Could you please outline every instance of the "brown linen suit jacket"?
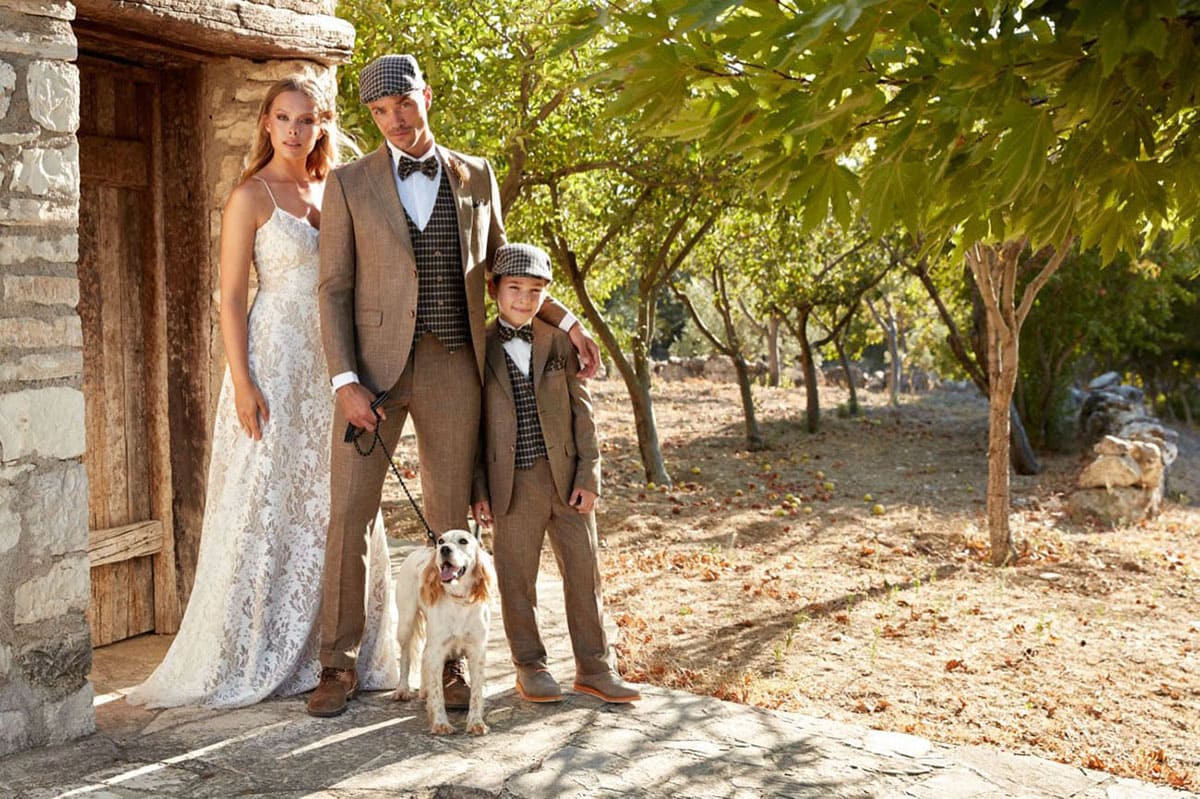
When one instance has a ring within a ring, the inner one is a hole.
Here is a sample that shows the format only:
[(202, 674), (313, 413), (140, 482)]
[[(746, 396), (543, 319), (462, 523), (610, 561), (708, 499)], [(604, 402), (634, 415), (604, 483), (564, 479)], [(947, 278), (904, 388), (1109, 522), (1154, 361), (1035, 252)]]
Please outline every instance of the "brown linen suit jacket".
[[(600, 455), (590, 395), (585, 385), (578, 377), (579, 366), (576, 352), (565, 332), (534, 318), (531, 367), (540, 424), (557, 493), (564, 504), (569, 503), (570, 495), (576, 487), (600, 493)], [(487, 326), (487, 353), (484, 383), (481, 461), (476, 471), (473, 499), (490, 499), (492, 514), (505, 514), (511, 504), (517, 434), (517, 413), (503, 347), (498, 334), (498, 321)]]
[[(391, 389), (398, 379), (409, 357), (415, 332), (418, 285), (415, 259), (404, 210), (396, 189), (391, 158), (386, 144), (366, 156), (332, 171), (327, 181), (322, 208), (319, 301), (323, 347), (331, 377), (352, 370), (371, 392)], [(485, 276), (497, 248), (506, 243), (497, 181), (487, 160), (467, 155), (435, 145), (451, 184), (457, 213), (471, 337), (481, 382), (483, 378), (485, 342)], [(550, 301), (541, 315), (553, 324), (561, 320), (565, 309)]]

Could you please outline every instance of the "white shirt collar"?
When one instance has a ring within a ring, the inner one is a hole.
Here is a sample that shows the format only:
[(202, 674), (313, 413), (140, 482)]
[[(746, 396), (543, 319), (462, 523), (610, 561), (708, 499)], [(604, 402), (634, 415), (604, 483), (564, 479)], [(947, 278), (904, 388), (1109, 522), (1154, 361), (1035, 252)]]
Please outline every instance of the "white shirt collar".
[(424, 155), (419, 158), (415, 158), (399, 149), (389, 140), (385, 139), (385, 142), (391, 154), (394, 163), (398, 163), (399, 159), (404, 158), (420, 162), (436, 156), (437, 150), (436, 141)]

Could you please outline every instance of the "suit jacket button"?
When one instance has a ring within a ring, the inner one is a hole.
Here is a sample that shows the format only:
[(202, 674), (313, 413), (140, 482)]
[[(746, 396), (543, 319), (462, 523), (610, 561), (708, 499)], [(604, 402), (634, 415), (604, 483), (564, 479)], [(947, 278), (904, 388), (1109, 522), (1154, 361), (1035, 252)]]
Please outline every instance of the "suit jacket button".
[(418, 273), (416, 269), (412, 270), (412, 276), (413, 278), (417, 278), (418, 277)]
[(410, 316), (411, 318), (415, 318), (416, 312), (415, 310), (410, 310)]

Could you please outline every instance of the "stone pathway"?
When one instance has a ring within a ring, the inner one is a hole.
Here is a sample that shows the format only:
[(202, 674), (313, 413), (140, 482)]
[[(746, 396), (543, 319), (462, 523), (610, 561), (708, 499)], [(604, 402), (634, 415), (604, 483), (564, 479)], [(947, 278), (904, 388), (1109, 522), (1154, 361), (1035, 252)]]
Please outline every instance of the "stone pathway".
[[(154, 712), (127, 706), (118, 690), (136, 683), (161, 657), (168, 639), (148, 636), (97, 650), (92, 682), (97, 685), (97, 733), (77, 742), (0, 758), (0, 798), (110, 797), (328, 797), (342, 799), (377, 797), (505, 797), (528, 799), (579, 797), (907, 797), (914, 799), (1049, 797), (1057, 799), (1181, 799), (1192, 794), (1039, 759), (979, 747), (938, 745), (914, 736), (874, 731), (791, 713), (766, 711), (677, 691), (645, 687), (642, 703), (611, 708), (587, 696), (571, 695), (558, 705), (530, 705), (513, 695), (511, 670), (497, 614), (489, 655), (488, 736), (432, 737), (426, 732), (422, 709), (416, 702), (394, 703), (387, 694), (365, 695), (335, 720), (307, 717), (302, 698), (275, 700), (237, 711), (209, 711), (186, 708)], [(568, 686), (572, 672), (558, 580), (548, 576), (539, 583), (544, 635), (555, 656), (550, 669)], [(451, 720), (462, 727), (463, 714), (451, 714)]]

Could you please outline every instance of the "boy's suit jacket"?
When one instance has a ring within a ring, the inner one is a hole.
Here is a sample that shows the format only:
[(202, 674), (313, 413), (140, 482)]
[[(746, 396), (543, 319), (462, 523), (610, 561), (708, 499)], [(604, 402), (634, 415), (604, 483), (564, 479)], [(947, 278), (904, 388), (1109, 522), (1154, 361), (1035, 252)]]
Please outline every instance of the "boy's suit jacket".
[[(573, 490), (578, 487), (600, 494), (600, 456), (590, 395), (578, 375), (579, 367), (576, 352), (565, 332), (534, 318), (531, 369), (540, 422), (556, 490), (563, 503), (568, 503)], [(517, 437), (517, 414), (504, 349), (498, 334), (498, 322), (494, 320), (487, 328), (481, 457), (472, 494), (475, 500), (490, 499), (492, 514), (506, 514), (511, 502)]]
[[(365, 157), (332, 171), (327, 181), (322, 210), (319, 301), (323, 344), (330, 376), (353, 371), (370, 391), (388, 390), (396, 383), (409, 357), (415, 330), (418, 284), (415, 260), (404, 209), (397, 193), (391, 157), (385, 144)], [(456, 206), (470, 328), (476, 362), (482, 381), (485, 345), (485, 273), (490, 267), (495, 250), (506, 242), (496, 180), (488, 161), (437, 146), (438, 154), (450, 182)], [(565, 312), (557, 303), (547, 302), (542, 317), (555, 325)]]

